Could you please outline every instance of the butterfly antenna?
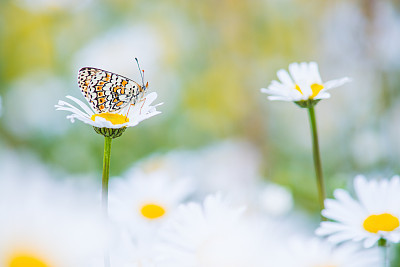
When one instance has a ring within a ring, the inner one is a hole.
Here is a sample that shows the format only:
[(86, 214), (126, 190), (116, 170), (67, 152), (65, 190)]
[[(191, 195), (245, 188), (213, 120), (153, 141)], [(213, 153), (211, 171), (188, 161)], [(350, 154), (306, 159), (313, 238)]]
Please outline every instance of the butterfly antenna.
[(140, 73), (142, 81), (143, 88), (145, 86), (144, 81), (144, 70), (141, 70), (139, 63), (137, 58), (135, 56), (135, 59), (137, 63)]

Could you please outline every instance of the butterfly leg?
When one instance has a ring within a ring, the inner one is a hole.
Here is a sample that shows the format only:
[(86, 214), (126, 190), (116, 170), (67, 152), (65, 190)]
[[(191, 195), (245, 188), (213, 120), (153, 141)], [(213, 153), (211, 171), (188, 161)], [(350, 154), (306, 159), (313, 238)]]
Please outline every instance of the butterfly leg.
[(140, 113), (138, 114), (141, 114), (141, 112), (146, 100), (146, 96), (145, 98), (142, 98), (139, 102), (139, 103), (142, 102), (143, 102), (143, 103), (140, 109)]
[[(146, 100), (146, 98), (141, 99), (138, 103), (143, 102), (142, 106), (141, 106), (139, 114), (141, 114), (141, 112)], [(130, 104), (127, 112), (125, 117), (127, 118), (130, 111), (131, 106), (135, 106), (135, 104)]]
[(131, 106), (134, 106), (136, 104), (130, 104), (127, 112), (125, 116), (126, 118), (125, 117), (126, 122), (128, 119), (128, 115), (130, 111)]

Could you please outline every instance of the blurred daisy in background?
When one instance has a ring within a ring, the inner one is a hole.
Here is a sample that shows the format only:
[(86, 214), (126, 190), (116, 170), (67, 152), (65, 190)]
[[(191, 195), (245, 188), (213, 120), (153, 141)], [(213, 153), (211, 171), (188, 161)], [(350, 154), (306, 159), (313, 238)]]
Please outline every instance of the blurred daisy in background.
[(196, 155), (193, 151), (189, 150), (173, 150), (166, 153), (156, 153), (149, 156), (138, 161), (129, 169), (125, 173), (124, 177), (131, 177), (142, 176), (147, 174), (156, 173), (160, 172), (167, 176), (170, 181), (177, 181), (183, 179), (188, 179), (192, 181), (190, 182), (195, 182), (195, 179), (193, 179), (196, 160), (197, 159)]
[(268, 252), (263, 244), (263, 238), (268, 238), (263, 233), (261, 225), (255, 224), (251, 221), (247, 220), (243, 217), (244, 207), (233, 207), (221, 198), (219, 194), (207, 196), (202, 204), (192, 203), (180, 206), (177, 211), (166, 224), (161, 233), (162, 243), (158, 246), (159, 256), (159, 266), (170, 266), (223, 267), (268, 266), (268, 260), (265, 256)]
[(329, 98), (331, 96), (327, 91), (331, 89), (343, 85), (351, 80), (347, 77), (326, 82), (322, 82), (318, 68), (317, 62), (303, 62), (301, 63), (293, 63), (289, 65), (289, 74), (285, 69), (280, 69), (277, 73), (280, 82), (273, 80), (267, 89), (263, 88), (261, 90), (262, 93), (269, 94), (268, 99), (271, 100), (294, 101), (300, 101), (309, 99), (314, 100)]
[(322, 215), (329, 219), (333, 220), (333, 222), (322, 222), (320, 226), (316, 231), (317, 235), (328, 236), (328, 240), (337, 243), (349, 240), (358, 241), (362, 241), (365, 247), (371, 247), (381, 239), (385, 240), (392, 243), (398, 243), (400, 240), (400, 230), (399, 226), (400, 210), (400, 179), (397, 175), (390, 179), (376, 180), (367, 181), (364, 176), (358, 175), (354, 180), (354, 190), (358, 200), (353, 199), (348, 192), (342, 189), (338, 189), (334, 191), (334, 195), (335, 199), (329, 199), (325, 200), (325, 208), (322, 212)]
[(265, 212), (268, 215), (274, 217), (282, 216), (288, 214), (292, 209), (294, 204), (293, 201), (293, 197), (290, 191), (286, 188), (282, 186), (275, 184), (271, 183), (265, 184), (259, 186), (258, 197), (256, 203), (259, 207), (261, 211)]
[(127, 171), (126, 176), (130, 177), (143, 176), (147, 173), (158, 172), (160, 171), (168, 175), (172, 181), (183, 179), (187, 179), (195, 185), (196, 190), (193, 197), (196, 199), (202, 199), (206, 195), (219, 192), (229, 196), (231, 201), (235, 204), (246, 204), (249, 211), (260, 211), (269, 216), (277, 217), (286, 215), (292, 210), (293, 204), (293, 200), (291, 192), (284, 187), (273, 183), (267, 183), (263, 181), (260, 172), (261, 155), (257, 149), (247, 142), (240, 140), (228, 140), (195, 150), (179, 150), (173, 151), (163, 154), (156, 154), (148, 157), (136, 163), (134, 167)]
[(255, 191), (261, 178), (260, 172), (261, 160), (261, 156), (259, 151), (254, 146), (247, 142), (242, 140), (227, 140), (222, 142), (218, 142), (193, 152), (195, 156), (195, 160), (191, 175), (194, 177), (197, 184), (198, 192), (204, 195), (219, 192), (226, 195), (228, 194), (236, 204), (246, 204), (253, 201)]
[(261, 179), (260, 171), (261, 161), (261, 156), (258, 150), (254, 146), (247, 142), (242, 140), (225, 140), (208, 146), (193, 150), (177, 150), (162, 154), (156, 154), (143, 159), (136, 163), (135, 167), (128, 171), (128, 176), (137, 176), (136, 172), (140, 170), (143, 174), (160, 171), (168, 174), (172, 180), (188, 179), (195, 184), (196, 192), (196, 197), (201, 198), (211, 193), (220, 192), (224, 194), (229, 194), (236, 203), (240, 204), (254, 202), (258, 201), (255, 196)]
[(181, 177), (172, 176), (166, 169), (158, 168), (146, 169), (146, 171), (136, 165), (121, 178), (112, 179), (110, 184), (109, 201), (109, 211), (110, 219), (114, 224), (116, 236), (111, 254), (111, 261), (118, 266), (136, 266), (140, 267), (145, 266), (155, 266), (156, 254), (154, 245), (158, 242), (159, 227), (170, 217), (179, 204), (186, 200), (194, 190), (191, 180)]
[[(190, 181), (184, 178), (175, 180), (166, 173), (160, 171), (156, 171), (151, 173), (145, 173), (135, 172), (135, 176), (124, 176), (118, 179), (112, 179), (110, 183), (109, 202), (109, 211), (111, 220), (115, 221), (129, 227), (136, 236), (144, 234), (144, 235), (153, 234), (160, 225), (180, 203), (187, 199), (194, 189)], [(156, 229), (152, 228), (156, 226)]]
[[(122, 230), (119, 225), (113, 224), (114, 231), (113, 232), (112, 240), (110, 240), (109, 252), (110, 258), (110, 266), (123, 267), (156, 267), (156, 252), (154, 246), (157, 239), (153, 237), (145, 238), (138, 240), (137, 238), (133, 238), (131, 232), (126, 230)], [(93, 261), (93, 267), (103, 266), (104, 264), (103, 258), (99, 257)]]
[(105, 246), (107, 232), (98, 206), (87, 200), (86, 196), (81, 196), (81, 192), (61, 182), (55, 182), (44, 178), (31, 176), (22, 178), (7, 176), (0, 176), (0, 212), (2, 216), (0, 223), (0, 266), (7, 267), (15, 267), (30, 266), (45, 267), (54, 266), (61, 267), (80, 266), (84, 267), (91, 266), (93, 260), (97, 257), (102, 257)]
[(372, 267), (381, 266), (382, 260), (377, 249), (363, 249), (353, 244), (348, 244), (337, 246), (322, 240), (315, 238), (309, 240), (296, 238), (291, 240), (288, 247), (288, 254), (282, 259), (287, 261), (285, 265), (281, 265), (279, 266), (298, 267), (322, 266), (347, 267)]
[(55, 104), (56, 110), (68, 111), (72, 113), (66, 117), (73, 122), (77, 119), (85, 123), (98, 128), (112, 128), (114, 129), (126, 127), (132, 127), (137, 125), (142, 121), (161, 113), (162, 112), (156, 110), (157, 105), (151, 106), (151, 104), (157, 97), (157, 93), (153, 92), (138, 99), (137, 103), (132, 106), (129, 104), (117, 112), (111, 113), (106, 112), (104, 113), (99, 113), (92, 108), (89, 107), (77, 98), (70, 96), (66, 96), (71, 100), (81, 108), (79, 108), (65, 101), (59, 100), (58, 105)]

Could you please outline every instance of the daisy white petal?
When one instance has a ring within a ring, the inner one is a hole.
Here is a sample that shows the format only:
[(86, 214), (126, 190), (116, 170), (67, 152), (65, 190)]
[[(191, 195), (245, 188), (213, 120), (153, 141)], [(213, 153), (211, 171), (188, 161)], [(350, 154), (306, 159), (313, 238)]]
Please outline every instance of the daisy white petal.
[(281, 101), (286, 101), (287, 97), (281, 96), (268, 96), (268, 99), (272, 101), (280, 100)]
[(327, 99), (331, 97), (330, 93), (326, 92), (323, 88), (324, 91), (320, 90), (322, 91), (318, 94), (318, 98), (321, 99)]
[(287, 266), (307, 267), (314, 266), (324, 266), (347, 267), (373, 267), (382, 265), (382, 260), (377, 249), (367, 249), (369, 250), (362, 249), (354, 244), (346, 244), (338, 246), (333, 245), (325, 241), (314, 238), (309, 240), (296, 238), (297, 239), (292, 239), (289, 245), (289, 254), (287, 257)]
[(305, 75), (304, 70), (299, 63), (291, 63), (289, 66), (289, 70), (290, 74), (293, 78), (294, 81), (297, 85), (297, 83), (301, 83), (304, 81), (304, 77)]
[(311, 77), (310, 77), (312, 81), (318, 83), (318, 84), (322, 84), (322, 79), (321, 79), (318, 67), (318, 64), (315, 62), (310, 62), (309, 64), (309, 68), (311, 75)]
[(294, 86), (295, 85), (292, 79), (286, 70), (282, 69), (277, 72), (277, 75), (281, 82), (290, 86)]
[(324, 85), (325, 89), (327, 90), (338, 87), (342, 85), (352, 81), (353, 80), (347, 77), (343, 77), (345, 78), (337, 79), (325, 82)]
[[(56, 110), (68, 111), (79, 116), (89, 118), (94, 114), (89, 108), (89, 111), (85, 113), (78, 108), (67, 102), (60, 100), (56, 106)], [(78, 100), (74, 98), (74, 102), (76, 100)], [(85, 108), (88, 108), (86, 105)]]
[(77, 103), (86, 113), (94, 115), (93, 114), (93, 113), (90, 108), (86, 106), (83, 102), (76, 98), (72, 96), (66, 96), (66, 98), (70, 99)]

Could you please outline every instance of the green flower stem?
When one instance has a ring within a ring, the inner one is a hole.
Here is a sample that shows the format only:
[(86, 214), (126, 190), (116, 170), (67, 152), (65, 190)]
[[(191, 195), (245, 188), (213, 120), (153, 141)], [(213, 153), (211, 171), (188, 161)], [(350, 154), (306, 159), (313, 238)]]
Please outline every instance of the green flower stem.
[[(316, 175), (317, 183), (319, 197), (319, 201), (321, 212), (324, 208), (324, 201), (326, 197), (324, 182), (323, 176), (322, 167), (320, 156), (317, 129), (315, 114), (314, 106), (309, 106), (308, 109), (309, 114), (310, 124), (312, 135), (313, 151), (313, 155), (315, 171)], [(326, 220), (322, 215), (322, 220)]]
[[(110, 161), (111, 151), (111, 147), (112, 137), (109, 137), (105, 136), (104, 149), (103, 163), (102, 184), (102, 205), (104, 213), (104, 215), (107, 219), (108, 215), (108, 195), (109, 173)], [(104, 255), (104, 266), (106, 267), (110, 267), (109, 248), (106, 248)]]
[(384, 259), (383, 263), (383, 267), (390, 267), (389, 247), (389, 242), (387, 242), (387, 240), (383, 238), (382, 238), (378, 240), (378, 246), (382, 248), (383, 258)]
[(384, 253), (383, 251), (384, 255), (384, 265), (382, 266), (386, 267), (390, 267), (389, 249), (389, 246), (387, 245), (383, 247)]
[(107, 216), (108, 212), (108, 193), (109, 173), (110, 162), (111, 150), (111, 146), (112, 138), (110, 137), (105, 137), (104, 148), (103, 166), (102, 181), (102, 204), (104, 212)]

